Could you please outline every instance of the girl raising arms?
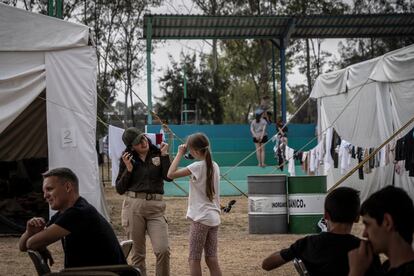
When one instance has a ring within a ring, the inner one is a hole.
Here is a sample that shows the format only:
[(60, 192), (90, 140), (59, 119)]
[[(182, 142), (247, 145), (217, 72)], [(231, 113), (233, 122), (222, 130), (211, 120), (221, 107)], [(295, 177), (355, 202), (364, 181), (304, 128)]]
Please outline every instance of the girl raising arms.
[[(220, 223), (220, 209), (219, 166), (212, 160), (209, 141), (205, 134), (199, 133), (191, 134), (187, 139), (187, 143), (179, 146), (177, 154), (170, 167), (167, 176), (168, 178), (173, 179), (186, 176), (190, 176), (189, 194), (187, 214), (187, 218), (191, 221), (189, 243), (189, 258), (190, 272), (192, 276), (197, 276), (202, 275), (201, 268), (201, 257), (204, 248), (205, 261), (212, 276), (221, 276), (222, 274), (219, 266), (217, 254), (218, 227)], [(197, 161), (184, 168), (178, 169), (179, 162), (188, 149), (190, 153)]]

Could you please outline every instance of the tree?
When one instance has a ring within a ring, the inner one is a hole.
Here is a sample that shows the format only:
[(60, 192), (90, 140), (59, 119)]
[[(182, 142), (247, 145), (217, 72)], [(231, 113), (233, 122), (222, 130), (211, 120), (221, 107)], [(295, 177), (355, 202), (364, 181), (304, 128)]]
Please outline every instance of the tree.
[[(135, 119), (138, 128), (141, 128), (142, 131), (144, 131), (144, 127), (146, 123), (146, 119), (147, 107), (146, 105), (140, 102), (136, 102), (132, 107), (128, 106), (127, 110), (125, 110), (125, 103), (120, 101), (115, 101), (112, 110), (109, 112), (107, 112), (107, 121), (112, 125), (122, 128), (126, 127), (124, 126), (132, 125), (131, 110), (132, 108), (136, 112)], [(125, 122), (125, 118), (127, 118), (126, 120)], [(126, 117), (125, 113), (126, 111)]]
[[(216, 112), (216, 116), (212, 120), (219, 124), (223, 122), (222, 109), (222, 105), (219, 100), (223, 90), (223, 80), (219, 73), (218, 50), (217, 43), (217, 39), (213, 39), (211, 44), (212, 48), (212, 52), (210, 57), (209, 68), (211, 73), (212, 83), (212, 92), (216, 95), (212, 98), (216, 100), (214, 106), (218, 109), (221, 111)], [(201, 0), (193, 0), (196, 5), (203, 11), (205, 15), (213, 15), (211, 16), (221, 15), (226, 13), (226, 3), (229, 1), (223, 0), (207, 0), (209, 1)]]
[[(339, 47), (340, 60), (333, 62), (333, 65), (338, 69), (346, 67), (350, 65), (382, 55), (390, 51), (410, 45), (414, 42), (414, 37), (403, 37), (399, 38), (354, 38), (348, 39), (344, 42), (340, 42)], [(395, 13), (414, 12), (414, 2), (407, 0), (398, 0), (393, 2), (382, 0), (355, 0), (354, 3), (353, 13), (363, 13), (367, 14), (384, 13)]]
[[(120, 91), (125, 94), (124, 120), (127, 121), (133, 116), (133, 109), (127, 108), (129, 99), (129, 106), (135, 106), (132, 102), (132, 92), (131, 88), (133, 84), (142, 78), (145, 52), (145, 42), (139, 39), (141, 36), (141, 29), (144, 12), (148, 12), (151, 7), (157, 7), (161, 5), (162, 0), (139, 0), (135, 1), (123, 0), (68, 0), (63, 2), (63, 14), (64, 20), (81, 23), (90, 26), (93, 31), (97, 53), (98, 65), (97, 82), (98, 104), (98, 111), (97, 116), (103, 120), (106, 112), (113, 113), (111, 105)], [(31, 0), (0, 0), (1, 1), (16, 6), (23, 7), (27, 10), (47, 14), (47, 5), (48, 1), (44, 0), (37, 1)], [(99, 137), (106, 133), (104, 125), (97, 123), (97, 136)], [(131, 119), (131, 124), (135, 124), (135, 120)], [(127, 109), (132, 115), (127, 116)]]
[[(270, 41), (250, 40), (231, 40), (222, 42), (222, 47), (223, 55), (221, 63), (226, 64), (226, 75), (230, 77), (231, 87), (223, 96), (226, 101), (224, 107), (225, 110), (234, 110), (232, 103), (228, 99), (237, 99), (238, 95), (230, 95), (233, 93), (238, 93), (239, 90), (234, 87), (243, 88), (244, 89), (243, 93), (245, 97), (245, 101), (249, 101), (246, 109), (246, 102), (239, 107), (242, 108), (246, 115), (252, 111), (255, 106), (259, 105), (260, 99), (264, 96), (271, 96), (270, 87), (271, 69), (270, 67), (271, 53), (264, 49), (269, 48), (271, 50)], [(227, 119), (235, 116), (235, 114), (229, 116), (226, 115)], [(248, 93), (247, 88), (251, 89), (249, 96)], [(265, 58), (266, 62), (262, 63), (261, 60)], [(247, 121), (247, 116), (245, 116), (246, 123)]]
[(206, 62), (204, 58), (200, 60), (199, 68), (196, 67), (197, 61), (196, 55), (190, 56), (182, 56), (180, 63), (171, 59), (172, 68), (167, 69), (163, 77), (159, 79), (161, 90), (164, 95), (157, 98), (158, 102), (155, 104), (154, 108), (161, 119), (168, 118), (169, 123), (181, 124), (181, 111), (184, 87), (184, 78), (183, 73), (185, 70), (187, 82), (187, 98), (196, 99), (199, 112), (198, 117), (200, 123), (217, 123), (223, 115), (220, 107), (217, 103), (216, 95), (212, 90), (212, 81), (209, 72), (206, 67)]
[[(300, 123), (304, 124), (311, 123), (317, 123), (317, 108), (315, 100), (309, 100), (309, 102), (305, 104), (304, 108), (298, 111), (294, 118), (292, 118), (292, 123)], [(298, 107), (302, 105), (305, 101), (309, 99), (308, 86), (303, 84), (298, 84), (300, 85), (295, 85), (290, 87), (290, 94), (292, 99), (291, 104), (291, 108), (296, 111)]]

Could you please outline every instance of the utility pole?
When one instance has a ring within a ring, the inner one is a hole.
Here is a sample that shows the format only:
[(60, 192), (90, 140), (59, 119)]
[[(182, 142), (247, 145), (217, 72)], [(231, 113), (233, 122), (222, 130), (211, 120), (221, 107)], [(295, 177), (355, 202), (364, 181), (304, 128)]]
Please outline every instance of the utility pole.
[(58, 18), (63, 19), (63, 0), (48, 0), (48, 5), (47, 9), (48, 13), (49, 16)]

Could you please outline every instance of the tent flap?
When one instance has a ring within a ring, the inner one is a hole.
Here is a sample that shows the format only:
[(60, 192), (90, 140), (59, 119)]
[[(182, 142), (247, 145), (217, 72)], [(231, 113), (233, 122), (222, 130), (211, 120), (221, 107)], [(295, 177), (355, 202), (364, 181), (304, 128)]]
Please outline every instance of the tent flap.
[[(344, 69), (319, 76), (313, 88), (311, 97), (317, 98), (320, 105), (320, 117), (321, 133), (332, 127), (338, 132), (339, 136), (356, 147), (369, 148), (377, 148), (414, 116), (414, 44), (376, 58), (352, 65)], [(406, 171), (400, 175), (394, 174), (394, 164), (391, 163), (385, 167), (380, 167), (365, 175), (363, 180), (358, 179), (358, 174), (355, 173), (342, 184), (353, 187), (361, 191), (361, 198), (363, 199), (373, 192), (387, 185), (393, 184), (406, 190), (414, 200), (414, 178), (408, 176)], [(328, 172), (328, 186), (332, 186), (341, 176), (338, 169), (331, 168)], [(404, 131), (398, 137), (405, 135), (413, 126), (412, 125)], [(343, 93), (345, 76), (346, 78), (346, 89)]]
[[(10, 77), (0, 76), (0, 101), (1, 105), (0, 120), (0, 133), (21, 114), (46, 87), (46, 82), (45, 81), (46, 75), (44, 65), (41, 65), (36, 68), (16, 74), (11, 75)], [(0, 62), (2, 56), (0, 52)]]
[(46, 114), (46, 103), (44, 99), (46, 98), (44, 91), (40, 96), (35, 99), (4, 131), (0, 133), (0, 161), (12, 161), (33, 158), (47, 158), (48, 154), (47, 147), (47, 137)]
[(389, 53), (382, 56), (378, 61), (369, 78), (376, 81), (381, 82), (400, 82), (410, 80), (414, 80), (414, 45), (412, 45)]
[(47, 86), (47, 113), (49, 161), (49, 167), (69, 167), (77, 174), (80, 184), (80, 193), (93, 205), (108, 217), (101, 192), (95, 143), (97, 102), (96, 101), (96, 55), (93, 47), (84, 47), (68, 50), (47, 52), (45, 58), (46, 69), (48, 76), (46, 80)]

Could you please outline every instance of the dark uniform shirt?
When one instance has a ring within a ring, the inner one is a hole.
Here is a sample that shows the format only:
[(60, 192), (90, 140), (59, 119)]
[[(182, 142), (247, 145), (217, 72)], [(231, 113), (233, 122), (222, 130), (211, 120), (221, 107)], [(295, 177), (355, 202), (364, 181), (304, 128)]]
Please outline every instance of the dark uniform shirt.
[(133, 154), (133, 159), (134, 159), (132, 172), (128, 172), (126, 166), (121, 159), (119, 173), (116, 182), (116, 189), (119, 194), (123, 194), (127, 191), (160, 194), (164, 194), (164, 185), (163, 180), (168, 181), (173, 181), (167, 177), (168, 170), (170, 166), (171, 162), (168, 155), (167, 156), (163, 156), (158, 152), (154, 150), (150, 150), (147, 155), (145, 161), (142, 161), (134, 151)]
[(387, 260), (383, 265), (384, 271), (386, 271), (384, 274), (384, 276), (413, 276), (414, 274), (414, 261), (411, 261), (403, 264), (398, 267), (389, 269), (389, 261)]
[[(348, 255), (349, 251), (358, 247), (360, 243), (360, 239), (352, 235), (337, 234), (328, 232), (324, 232), (319, 234), (308, 236), (298, 240), (288, 248), (280, 251), (281, 257), (287, 262), (292, 260), (295, 258), (300, 258), (303, 262), (311, 276), (347, 276), (349, 272)], [(379, 258), (376, 255), (369, 271), (364, 275), (378, 275), (378, 272), (382, 271)]]
[(70, 232), (70, 234), (61, 239), (65, 255), (65, 259), (64, 264), (66, 268), (73, 267), (94, 266), (109, 265), (126, 264), (125, 258), (116, 236), (111, 226), (97, 210), (83, 198), (80, 196), (73, 206), (64, 211), (63, 213), (59, 212), (54, 215), (48, 223), (48, 225), (56, 224)]

